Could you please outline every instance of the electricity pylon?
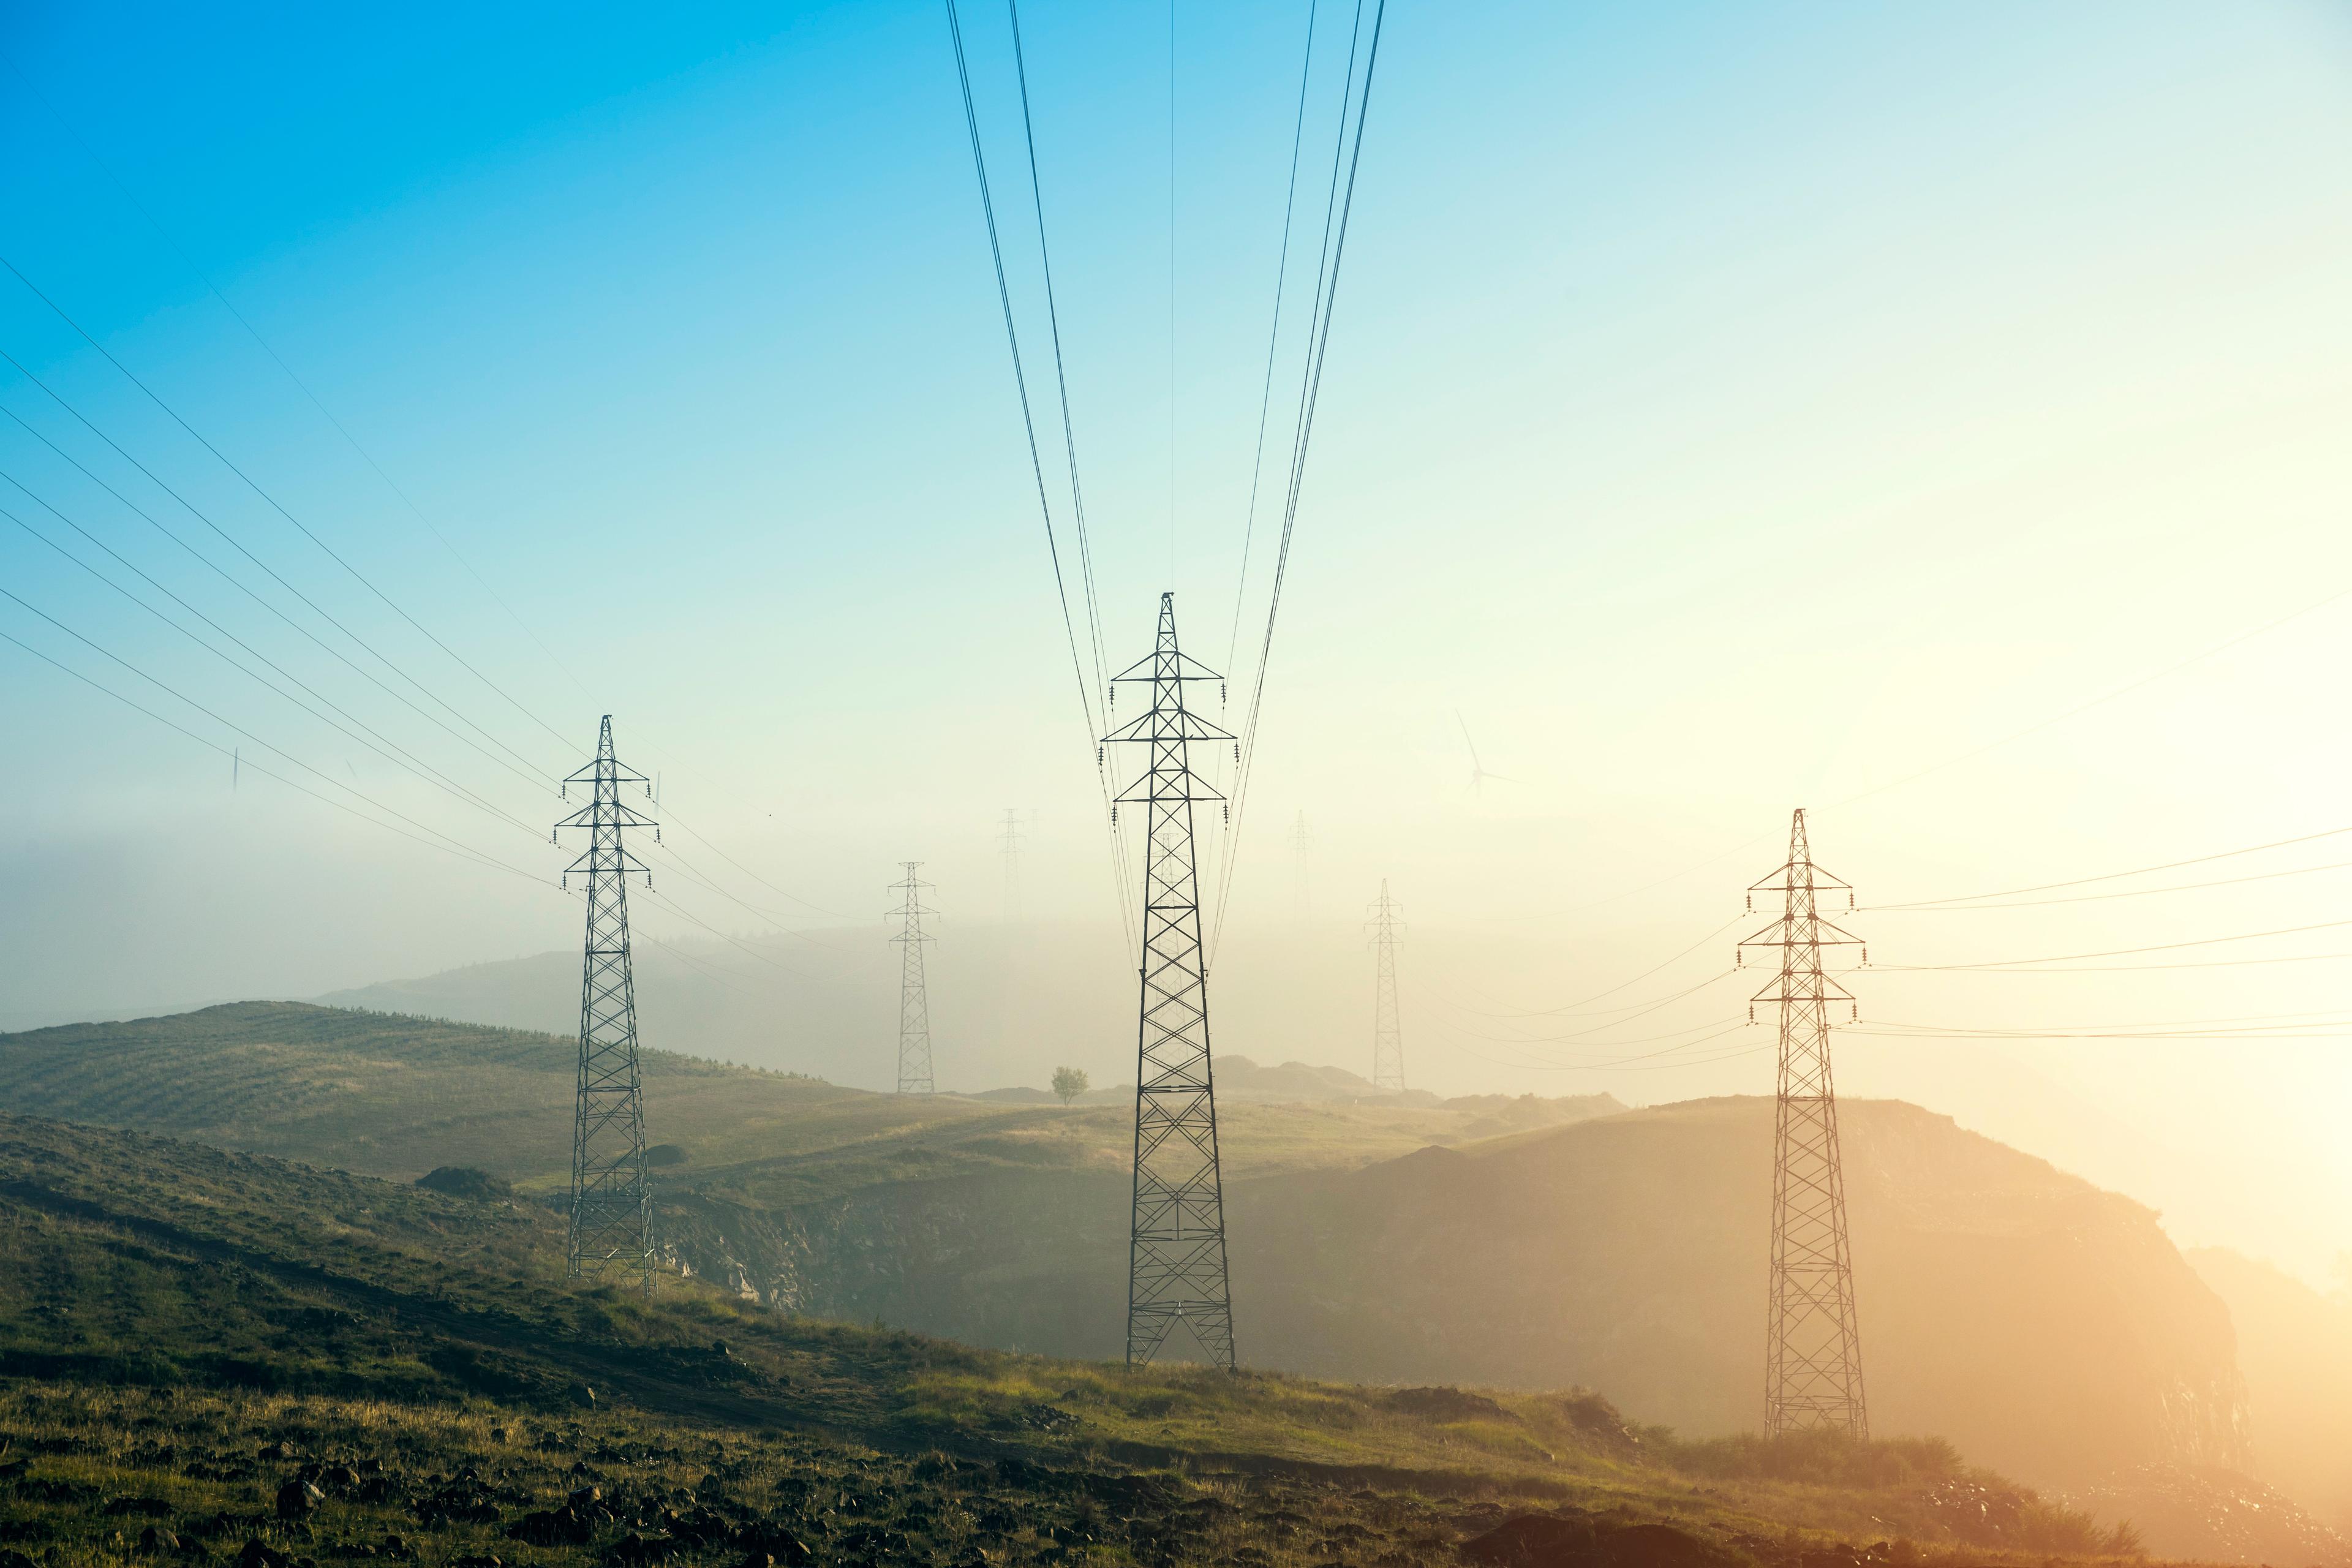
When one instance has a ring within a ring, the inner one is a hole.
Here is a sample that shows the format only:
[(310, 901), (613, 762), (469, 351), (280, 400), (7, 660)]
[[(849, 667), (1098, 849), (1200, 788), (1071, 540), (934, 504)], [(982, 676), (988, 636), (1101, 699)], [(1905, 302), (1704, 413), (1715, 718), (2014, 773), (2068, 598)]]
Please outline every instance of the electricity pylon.
[(1780, 1032), (1766, 1385), (1767, 1435), (1823, 1427), (1868, 1436), (1831, 1059), (1829, 1006), (1842, 1000), (1858, 1016), (1853, 996), (1822, 971), (1822, 948), (1861, 942), (1819, 916), (1816, 899), (1822, 890), (1845, 890), (1852, 908), (1852, 888), (1811, 861), (1804, 810), (1793, 815), (1789, 858), (1782, 868), (1749, 890), (1783, 893), (1784, 913), (1740, 944), (1776, 947), (1782, 952), (1779, 974), (1750, 1004), (1778, 1002)]
[(1376, 984), (1372, 1082), (1376, 1089), (1402, 1092), (1406, 1089), (1394, 958), (1397, 906), (1391, 898), (1387, 880), (1383, 879), (1379, 898), (1373, 905), (1376, 955)]
[(1307, 915), (1310, 902), (1309, 856), (1311, 838), (1302, 807), (1297, 816), (1292, 835), (1294, 849), (1296, 916), (1303, 923)]
[(1006, 807), (998, 837), (1004, 871), (1005, 917), (1009, 921), (1018, 917), (1019, 884), (1018, 865), (1023, 831), (1015, 808)]
[(621, 786), (648, 782), (616, 760), (609, 714), (602, 720), (595, 760), (563, 781), (591, 786), (591, 803), (556, 826), (590, 830), (589, 846), (562, 875), (583, 874), (588, 880), (572, 1183), (566, 1251), (567, 1276), (635, 1272), (646, 1295), (653, 1294), (655, 1250), (650, 1185), (645, 1161), (644, 1116), (625, 881), (627, 873), (651, 874), (624, 846), (624, 829), (658, 827), (620, 799)]
[(902, 947), (902, 974), (897, 1093), (930, 1095), (934, 1089), (923, 946), (935, 939), (922, 929), (923, 917), (938, 913), (920, 903), (920, 892), (934, 886), (916, 878), (920, 862), (901, 862), (907, 876), (888, 890), (904, 892), (904, 901), (895, 911), (901, 919), (901, 931), (889, 939)]
[(1224, 799), (1189, 765), (1192, 743), (1234, 741), (1232, 734), (1191, 712), (1184, 704), (1184, 683), (1221, 679), (1179, 651), (1171, 594), (1161, 595), (1155, 652), (1113, 679), (1150, 686), (1150, 710), (1104, 738), (1105, 742), (1148, 745), (1148, 772), (1115, 799), (1147, 808), (1127, 1360), (1129, 1365), (1150, 1364), (1178, 1323), (1184, 1324), (1208, 1359), (1229, 1369), (1235, 1366), (1194, 837), (1193, 805)]

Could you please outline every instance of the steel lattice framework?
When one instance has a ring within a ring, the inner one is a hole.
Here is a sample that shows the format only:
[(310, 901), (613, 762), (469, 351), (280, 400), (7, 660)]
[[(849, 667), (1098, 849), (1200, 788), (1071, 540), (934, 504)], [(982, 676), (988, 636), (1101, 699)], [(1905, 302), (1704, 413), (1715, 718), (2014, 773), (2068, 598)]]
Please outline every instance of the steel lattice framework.
[(1376, 1089), (1402, 1092), (1406, 1088), (1395, 968), (1394, 943), (1399, 926), (1396, 916), (1398, 907), (1391, 897), (1386, 879), (1372, 907), (1376, 962), (1375, 1008), (1372, 1081)]
[(901, 862), (906, 874), (904, 879), (888, 889), (905, 894), (902, 903), (892, 911), (900, 917), (901, 930), (889, 939), (902, 948), (902, 973), (897, 1091), (901, 1094), (930, 1094), (934, 1092), (932, 1057), (925, 972), (924, 945), (936, 939), (923, 930), (923, 918), (939, 912), (921, 904), (919, 894), (934, 886), (917, 878), (919, 862)]
[(1114, 679), (1150, 686), (1150, 710), (1103, 738), (1106, 742), (1146, 745), (1149, 770), (1116, 801), (1144, 805), (1147, 812), (1127, 1360), (1129, 1365), (1150, 1364), (1181, 1322), (1210, 1360), (1231, 1370), (1235, 1365), (1194, 838), (1193, 805), (1224, 798), (1189, 767), (1192, 743), (1234, 741), (1231, 733), (1187, 710), (1184, 683), (1222, 679), (1179, 651), (1171, 594), (1161, 595), (1155, 651)]
[(1780, 974), (1751, 1001), (1779, 1004), (1780, 1039), (1766, 1387), (1766, 1426), (1769, 1435), (1828, 1427), (1867, 1437), (1867, 1420), (1846, 1217), (1831, 1054), (1829, 1008), (1839, 1001), (1854, 1009), (1853, 997), (1822, 970), (1822, 949), (1860, 942), (1818, 914), (1819, 893), (1852, 889), (1811, 860), (1805, 812), (1794, 812), (1788, 862), (1749, 892), (1783, 894), (1784, 913), (1740, 944), (1780, 949)]
[(648, 1297), (654, 1289), (655, 1249), (650, 1184), (645, 1161), (644, 1115), (625, 880), (628, 873), (651, 874), (624, 847), (624, 829), (657, 828), (655, 823), (620, 800), (621, 786), (648, 782), (617, 761), (609, 714), (602, 721), (595, 761), (564, 781), (591, 786), (591, 803), (556, 826), (588, 830), (590, 845), (563, 875), (583, 874), (588, 881), (572, 1173), (566, 1256), (568, 1275), (635, 1273)]

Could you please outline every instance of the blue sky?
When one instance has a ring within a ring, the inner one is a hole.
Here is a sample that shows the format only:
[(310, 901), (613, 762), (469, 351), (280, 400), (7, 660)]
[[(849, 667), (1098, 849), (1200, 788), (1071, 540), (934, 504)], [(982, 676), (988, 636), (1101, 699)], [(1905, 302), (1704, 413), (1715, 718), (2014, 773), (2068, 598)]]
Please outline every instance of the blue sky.
[[(1283, 829), (1307, 813), (1325, 923), (1348, 931), (1383, 874), (1428, 928), (1535, 935), (1541, 956), (1479, 980), (1533, 1005), (1600, 988), (1717, 925), (1804, 803), (1824, 861), (1892, 898), (2053, 880), (2336, 826), (2347, 773), (2338, 675), (2352, 641), (2346, 414), (2352, 411), (2352, 31), (2321, 5), (1565, 7), (1391, 4), (1234, 897), (1235, 931), (1297, 919)], [(985, 904), (1002, 809), (1035, 810), (1031, 903), (1113, 932), (1103, 841), (1011, 382), (942, 9), (914, 3), (770, 8), (11, 7), (0, 106), (0, 250), (335, 549), (537, 717), (506, 707), (236, 482), (13, 280), (0, 275), (0, 343), (320, 603), (540, 768), (575, 766), (604, 710), (681, 816), (780, 887), (866, 918), (898, 858), (925, 857), (946, 906)], [(577, 906), (249, 783), (235, 793), (214, 755), (1, 647), (9, 951), (0, 1013), (295, 994), (570, 943)], [(1170, 46), (1165, 8), (1034, 2), (1023, 17), (1072, 394), (1113, 658), (1134, 657), (1171, 581)], [(1189, 645), (1217, 663), (1231, 635), (1307, 6), (1183, 5), (1175, 16), (1173, 579)], [(346, 745), (5, 523), (0, 577), (29, 601), (290, 752), (535, 875), (558, 854)], [(559, 811), (288, 631), (4, 420), (0, 467), (264, 649), (534, 826)], [(2327, 1009), (2336, 972), (2318, 965), (2026, 990), (1881, 979), (1888, 1015), (2016, 1025)], [(2227, 907), (2096, 906), (1879, 940), (1942, 958), (2092, 949), (2326, 919), (2344, 889), (2314, 876)], [(1003, 11), (971, 5), (965, 26), (1034, 393), (1048, 414), (1043, 317)], [(224, 560), (227, 550), (12, 374), (0, 400)], [(208, 292), (183, 249), (463, 553), (461, 566)], [(1319, 221), (1340, 57), (1312, 76), (1301, 232)], [(2194, 1125), (2189, 1057), (2128, 1109), (2156, 1130)], [(1447, 1068), (1464, 1088), (1553, 1083), (1465, 1039)], [(97, 675), (104, 662), (3, 602), (0, 627)], [(2111, 1082), (2117, 1058), (2088, 1046), (2041, 1063), (2074, 1084)], [(681, 886), (680, 903), (730, 931), (760, 917)], [(1909, 1067), (1856, 1044), (1857, 1073), (1899, 1091)], [(1471, 792), (1457, 710), (1503, 783)], [(0, 504), (67, 536), (5, 483)], [(1351, 14), (1325, 0), (1325, 50)]]

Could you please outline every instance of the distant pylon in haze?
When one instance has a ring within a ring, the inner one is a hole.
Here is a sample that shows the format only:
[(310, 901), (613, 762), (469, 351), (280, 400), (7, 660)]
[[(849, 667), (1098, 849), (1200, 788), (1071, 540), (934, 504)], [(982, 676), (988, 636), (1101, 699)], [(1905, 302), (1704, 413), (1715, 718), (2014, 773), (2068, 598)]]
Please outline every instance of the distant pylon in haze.
[(920, 903), (920, 892), (933, 886), (916, 878), (920, 862), (901, 862), (907, 876), (888, 890), (904, 892), (904, 901), (894, 910), (901, 919), (901, 931), (889, 939), (902, 947), (902, 975), (897, 1090), (900, 1094), (932, 1094), (934, 1090), (923, 947), (933, 939), (922, 927), (923, 917), (938, 913)]
[(1019, 902), (1019, 858), (1023, 830), (1015, 808), (1006, 807), (999, 836), (1000, 850), (1003, 859), (1005, 918), (1009, 921), (1017, 918)]
[(1406, 1089), (1394, 958), (1397, 906), (1390, 896), (1388, 882), (1383, 878), (1379, 897), (1373, 906), (1374, 942), (1376, 950), (1375, 1007), (1372, 1083), (1376, 1089), (1402, 1092)]
[(1794, 812), (1788, 862), (1749, 891), (1784, 894), (1784, 913), (1740, 945), (1779, 947), (1782, 955), (1778, 977), (1751, 1002), (1778, 1004), (1780, 1031), (1766, 1388), (1767, 1435), (1827, 1427), (1868, 1436), (1831, 1057), (1829, 1007), (1841, 1000), (1858, 1014), (1852, 995), (1822, 972), (1822, 949), (1861, 941), (1820, 917), (1816, 898), (1822, 891), (1852, 889), (1811, 860), (1805, 812)]
[(1171, 593), (1161, 595), (1155, 652), (1114, 679), (1150, 686), (1150, 710), (1103, 739), (1148, 746), (1147, 773), (1117, 796), (1118, 803), (1146, 805), (1147, 816), (1127, 1359), (1129, 1365), (1150, 1364), (1177, 1325), (1183, 1323), (1208, 1359), (1229, 1369), (1235, 1365), (1194, 838), (1193, 805), (1224, 799), (1189, 765), (1191, 743), (1234, 741), (1232, 734), (1188, 711), (1183, 683), (1220, 678), (1179, 651)]
[(621, 785), (647, 783), (616, 760), (609, 715), (603, 718), (595, 760), (564, 781), (589, 785), (591, 804), (556, 826), (590, 831), (589, 846), (563, 875), (583, 874), (588, 884), (572, 1182), (566, 1253), (567, 1275), (635, 1274), (646, 1296), (653, 1293), (655, 1252), (650, 1184), (645, 1161), (644, 1119), (625, 879), (629, 872), (651, 875), (624, 847), (624, 829), (658, 827), (620, 799)]

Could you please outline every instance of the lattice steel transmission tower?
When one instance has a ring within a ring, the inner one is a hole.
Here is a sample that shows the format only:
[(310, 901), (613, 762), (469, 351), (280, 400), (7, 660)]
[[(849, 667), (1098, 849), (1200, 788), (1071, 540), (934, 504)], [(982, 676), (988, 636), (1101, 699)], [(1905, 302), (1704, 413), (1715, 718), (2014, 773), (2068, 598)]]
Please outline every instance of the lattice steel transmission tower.
[(1003, 864), (1005, 906), (1005, 918), (1010, 921), (1017, 918), (1019, 911), (1019, 859), (1024, 833), (1016, 810), (1007, 806), (997, 836)]
[(919, 862), (901, 862), (907, 876), (888, 890), (903, 892), (905, 900), (893, 912), (900, 917), (902, 929), (889, 939), (902, 949), (902, 981), (898, 1065), (898, 1093), (928, 1095), (934, 1092), (932, 1060), (923, 948), (935, 939), (922, 929), (923, 918), (939, 912), (921, 904), (919, 893), (934, 886), (917, 878)]
[(624, 846), (624, 830), (658, 827), (620, 799), (622, 786), (648, 782), (616, 760), (609, 714), (602, 720), (595, 760), (563, 781), (591, 786), (591, 803), (556, 826), (589, 830), (589, 847), (562, 875), (583, 874), (588, 880), (572, 1185), (566, 1254), (567, 1275), (635, 1273), (646, 1296), (653, 1294), (655, 1257), (651, 1192), (645, 1159), (644, 1115), (625, 880), (628, 873), (651, 874)]
[(1308, 915), (1310, 901), (1310, 849), (1312, 841), (1303, 809), (1297, 814), (1291, 837), (1294, 849), (1295, 902), (1297, 918), (1303, 922)]
[(1114, 679), (1150, 686), (1150, 711), (1104, 737), (1105, 742), (1147, 745), (1148, 772), (1116, 799), (1147, 810), (1127, 1360), (1129, 1365), (1150, 1364), (1178, 1324), (1184, 1325), (1207, 1358), (1229, 1370), (1235, 1366), (1194, 837), (1193, 805), (1224, 799), (1190, 766), (1192, 743), (1234, 741), (1229, 732), (1189, 711), (1184, 701), (1185, 682), (1221, 679), (1179, 650), (1171, 594), (1161, 595), (1155, 651)]
[(1788, 862), (1749, 891), (1784, 894), (1784, 913), (1740, 945), (1779, 948), (1781, 955), (1779, 975), (1750, 1002), (1778, 1004), (1780, 1034), (1766, 1387), (1767, 1435), (1817, 1428), (1839, 1429), (1866, 1438), (1868, 1429), (1847, 1226), (1830, 1045), (1830, 1007), (1842, 1000), (1858, 1016), (1853, 995), (1822, 972), (1822, 949), (1861, 942), (1818, 914), (1819, 893), (1852, 889), (1811, 859), (1805, 812), (1794, 812)]
[(1379, 898), (1372, 906), (1376, 966), (1376, 984), (1372, 1081), (1376, 1089), (1402, 1092), (1406, 1089), (1394, 958), (1397, 906), (1391, 898), (1387, 880), (1383, 879)]

